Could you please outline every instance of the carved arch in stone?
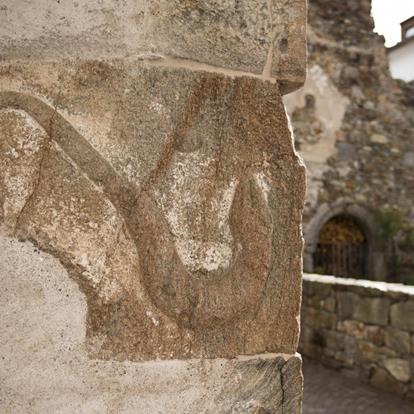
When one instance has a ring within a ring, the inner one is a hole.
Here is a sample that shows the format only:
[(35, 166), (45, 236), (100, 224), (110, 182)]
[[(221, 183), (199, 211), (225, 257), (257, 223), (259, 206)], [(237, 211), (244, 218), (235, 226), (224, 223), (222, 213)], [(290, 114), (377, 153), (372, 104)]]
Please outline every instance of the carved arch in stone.
[(351, 201), (345, 200), (339, 200), (332, 204), (322, 204), (318, 209), (316, 213), (305, 227), (304, 232), (305, 243), (304, 254), (304, 271), (311, 273), (314, 271), (313, 257), (317, 247), (320, 232), (325, 224), (331, 219), (337, 216), (343, 215), (348, 216), (355, 220), (362, 229), (367, 240), (368, 247), (367, 260), (366, 259), (368, 273), (367, 278), (374, 280), (385, 280), (386, 276), (386, 267), (384, 255), (384, 248), (383, 244), (378, 236), (378, 226), (376, 222), (374, 214), (366, 208)]

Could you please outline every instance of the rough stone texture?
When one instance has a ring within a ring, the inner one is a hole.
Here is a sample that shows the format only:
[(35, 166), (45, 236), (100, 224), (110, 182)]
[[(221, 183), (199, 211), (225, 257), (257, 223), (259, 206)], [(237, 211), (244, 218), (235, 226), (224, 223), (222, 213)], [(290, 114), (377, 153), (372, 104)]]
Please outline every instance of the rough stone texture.
[(126, 0), (122, 2), (111, 0), (96, 1), (82, 0), (75, 2), (21, 1), (3, 3), (0, 15), (0, 54), (5, 60), (38, 59), (57, 60), (75, 57), (86, 59), (103, 59), (108, 58), (156, 60), (160, 63), (175, 64), (191, 61), (219, 68), (246, 72), (277, 80), (287, 92), (302, 85), (305, 79), (306, 67), (306, 2), (302, 0), (219, 0)]
[[(367, 278), (396, 281), (413, 280), (414, 270), (414, 111), (414, 86), (390, 79), (384, 39), (373, 32), (374, 23), (370, 14), (371, 0), (335, 0), (328, 3), (324, 0), (309, 0), (308, 50), (309, 70), (305, 87), (285, 98), (295, 134), (295, 144), (307, 167), (307, 199), (304, 212), (305, 258), (305, 271), (315, 272), (312, 255), (315, 249), (320, 228), (330, 217), (331, 212), (351, 215), (360, 221), (370, 246), (367, 257)], [(395, 211), (397, 216), (390, 232), (390, 218), (385, 215), (388, 210)], [(363, 207), (365, 214), (357, 214), (349, 206)]]
[(409, 382), (411, 378), (410, 362), (406, 360), (396, 358), (392, 358), (384, 361), (384, 366), (388, 371), (397, 381), (402, 382)]
[(358, 298), (358, 297), (355, 293), (351, 292), (338, 292), (337, 298), (338, 304), (338, 316), (342, 321), (351, 317), (357, 302)]
[(410, 338), (410, 334), (407, 332), (392, 328), (388, 327), (385, 332), (385, 343), (387, 347), (399, 352), (406, 354), (410, 354), (411, 348)]
[(29, 242), (21, 243), (7, 237), (0, 237), (0, 246), (2, 294), (0, 300), (2, 315), (0, 350), (1, 359), (0, 380), (2, 384), (0, 392), (1, 413), (42, 413), (46, 412), (73, 413), (189, 413), (299, 413), (301, 397), (301, 361), (299, 356), (262, 355), (227, 360), (223, 359), (149, 362), (144, 363), (104, 361), (91, 359), (85, 346), (87, 307), (86, 296), (69, 276), (65, 268), (53, 257), (40, 251)]
[(401, 329), (410, 331), (414, 332), (414, 322), (413, 318), (414, 310), (414, 300), (408, 301), (402, 303), (398, 303), (394, 304), (391, 308), (391, 324), (396, 327)]
[[(28, 1), (8, 2), (0, 7), (0, 235), (34, 243), (23, 248), (12, 241), (8, 250), (0, 250), (0, 275), (14, 292), (12, 303), (4, 289), (0, 299), (13, 309), (5, 328), (4, 357), (0, 371), (8, 385), (1, 390), (12, 412), (19, 405), (39, 404), (38, 412), (67, 410), (71, 412), (158, 412), (170, 404), (167, 412), (300, 413), (301, 398), (300, 362), (297, 358), (302, 261), (301, 220), (305, 187), (305, 168), (296, 153), (281, 95), (303, 83), (305, 70), (305, 0), (218, 1), (213, 0), (48, 2), (43, 0), (34, 4)], [(48, 253), (60, 262), (59, 279), (40, 282), (33, 255), (37, 250)], [(75, 338), (70, 332), (68, 315), (76, 315)], [(13, 268), (26, 274), (10, 279)], [(59, 301), (55, 288), (67, 298)]]
[[(303, 169), (295, 155), (278, 89), (275, 85), (250, 78), (230, 79), (221, 75), (178, 69), (92, 62), (73, 64), (64, 65), (4, 65), (0, 70), (0, 95), (2, 146), (1, 169), (3, 224), (7, 234), (31, 240), (60, 259), (83, 290), (88, 300), (88, 339), (101, 338), (95, 355), (102, 358), (133, 359), (228, 356), (266, 352), (295, 352), (298, 335), (297, 315), (300, 300), (301, 248), (300, 220), (304, 185)], [(36, 97), (26, 94), (30, 89)]]
[(366, 298), (363, 302), (359, 301), (355, 310), (354, 311), (354, 315), (355, 319), (359, 320), (367, 324), (386, 326), (388, 324), (389, 306), (389, 300), (381, 298), (374, 298), (370, 299)]
[[(382, 282), (337, 278), (330, 276), (304, 274), (302, 310), (302, 330), (299, 350), (307, 357), (318, 360), (329, 367), (337, 369), (384, 390), (412, 398), (414, 386), (414, 340), (414, 328), (410, 323), (413, 313), (410, 307), (414, 298), (414, 287)], [(329, 297), (339, 304), (330, 311), (326, 309), (325, 304)]]

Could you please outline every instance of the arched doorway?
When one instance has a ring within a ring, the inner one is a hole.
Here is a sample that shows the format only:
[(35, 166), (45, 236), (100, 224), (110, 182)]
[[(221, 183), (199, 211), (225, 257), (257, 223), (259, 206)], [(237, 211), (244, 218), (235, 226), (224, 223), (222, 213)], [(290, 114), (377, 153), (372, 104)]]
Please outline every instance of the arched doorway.
[(352, 216), (346, 215), (339, 215), (332, 218), (325, 223), (320, 231), (316, 248), (313, 259), (314, 265), (314, 271), (317, 273), (328, 274), (343, 277), (361, 278), (366, 277), (367, 271), (368, 247), (367, 238), (363, 230), (356, 220)]
[[(333, 271), (327, 271), (318, 264), (315, 263), (315, 259), (318, 260), (317, 253), (320, 236), (325, 225), (332, 220), (337, 220), (342, 221), (343, 217), (347, 219), (344, 225), (357, 226), (364, 237), (364, 242), (359, 248), (364, 251), (365, 260), (362, 266), (364, 271), (362, 274), (359, 272), (352, 272), (352, 277), (362, 277), (366, 279), (377, 280), (385, 280), (387, 273), (387, 267), (384, 254), (385, 248), (384, 240), (382, 240), (378, 233), (379, 226), (377, 222), (375, 213), (360, 205), (355, 204), (351, 201), (344, 199), (340, 199), (333, 203), (324, 203), (320, 205), (317, 211), (309, 221), (305, 221), (304, 230), (305, 245), (304, 254), (304, 271), (311, 273), (315, 272), (329, 274), (334, 274)], [(343, 271), (335, 274), (337, 275), (344, 274)], [(359, 266), (355, 264), (351, 268)]]

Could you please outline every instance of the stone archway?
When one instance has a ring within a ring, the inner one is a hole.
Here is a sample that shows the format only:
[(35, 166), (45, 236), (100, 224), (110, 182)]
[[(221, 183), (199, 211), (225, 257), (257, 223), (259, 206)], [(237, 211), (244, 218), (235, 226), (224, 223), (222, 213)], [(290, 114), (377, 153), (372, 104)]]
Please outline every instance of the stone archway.
[[(364, 275), (352, 275), (374, 280), (385, 280), (387, 273), (383, 243), (378, 235), (378, 229), (374, 215), (364, 207), (350, 202), (342, 200), (332, 204), (322, 204), (315, 215), (307, 224), (304, 229), (305, 244), (304, 255), (304, 268), (305, 272), (315, 272), (317, 263), (315, 263), (315, 254), (317, 251), (321, 232), (325, 225), (333, 219), (342, 217), (347, 219), (360, 229), (364, 239), (361, 254), (365, 255), (362, 266), (365, 273)], [(351, 276), (345, 272), (342, 276)]]
[(356, 220), (351, 216), (342, 214), (332, 218), (324, 224), (319, 234), (318, 243), (313, 256), (314, 270), (317, 273), (332, 275), (343, 277), (363, 278), (367, 273), (367, 258), (368, 242), (366, 237), (364, 231)]

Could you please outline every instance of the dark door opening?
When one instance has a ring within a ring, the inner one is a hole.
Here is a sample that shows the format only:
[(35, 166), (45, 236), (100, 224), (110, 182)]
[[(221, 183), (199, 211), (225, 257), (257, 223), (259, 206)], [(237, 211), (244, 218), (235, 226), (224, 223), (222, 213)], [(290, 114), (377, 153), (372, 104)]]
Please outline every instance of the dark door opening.
[(317, 273), (345, 277), (362, 278), (366, 276), (366, 263), (368, 249), (367, 242), (364, 232), (356, 221), (351, 216), (341, 215), (330, 219), (321, 229), (316, 250), (314, 254), (314, 271)]

